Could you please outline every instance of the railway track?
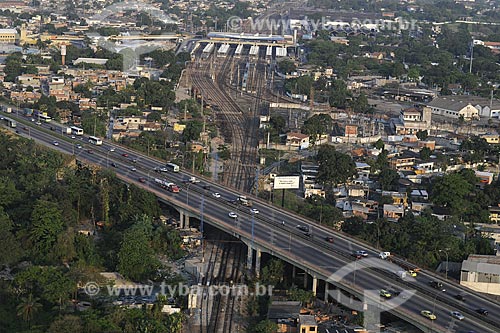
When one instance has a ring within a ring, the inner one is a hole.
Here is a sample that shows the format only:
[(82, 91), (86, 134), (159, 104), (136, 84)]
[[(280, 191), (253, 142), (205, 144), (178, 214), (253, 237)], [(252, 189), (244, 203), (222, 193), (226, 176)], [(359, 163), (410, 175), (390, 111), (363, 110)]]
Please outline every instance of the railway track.
[(217, 118), (222, 133), (226, 141), (231, 144), (231, 159), (225, 165), (225, 169), (223, 183), (228, 186), (235, 188), (239, 190), (248, 191), (250, 182), (248, 178), (252, 176), (252, 172), (248, 165), (250, 159), (253, 165), (256, 159), (255, 154), (256, 150), (251, 150), (252, 147), (257, 145), (254, 134), (249, 136), (245, 129), (249, 127), (254, 128), (255, 119), (248, 116), (234, 100), (226, 90), (226, 80), (230, 65), (230, 57), (226, 57), (220, 66), (215, 76), (215, 81), (211, 75), (211, 66), (217, 67), (218, 63), (214, 65), (210, 65), (210, 59), (204, 62), (198, 61), (190, 69), (193, 85), (211, 105), (218, 107)]
[[(244, 261), (243, 252), (243, 246), (235, 242), (222, 237), (218, 237), (210, 242), (211, 247), (208, 265), (204, 282), (205, 289), (203, 293), (202, 308), (206, 309), (202, 317), (200, 329), (201, 333), (233, 333), (235, 305), (240, 299), (236, 294), (232, 288), (233, 282), (241, 279), (242, 266)], [(228, 245), (229, 242), (234, 242), (233, 246)]]

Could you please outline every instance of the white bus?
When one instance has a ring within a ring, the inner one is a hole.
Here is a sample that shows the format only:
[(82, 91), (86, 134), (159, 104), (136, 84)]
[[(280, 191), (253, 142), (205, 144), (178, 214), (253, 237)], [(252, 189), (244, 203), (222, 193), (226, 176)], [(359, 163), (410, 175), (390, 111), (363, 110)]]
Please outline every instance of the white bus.
[(166, 167), (169, 171), (175, 172), (179, 172), (180, 170), (179, 166), (173, 163), (168, 163), (167, 162)]
[(17, 126), (17, 122), (11, 119), (7, 118), (3, 118), (4, 122), (10, 127), (12, 128), (16, 128)]
[(45, 122), (49, 122), (53, 119), (51, 117), (44, 115), (39, 114), (41, 115), (38, 116), (40, 121)]
[(103, 143), (102, 139), (99, 138), (94, 136), (89, 136), (89, 138), (88, 142), (95, 145), (102, 145)]
[(83, 135), (84, 133), (83, 129), (79, 128), (75, 126), (71, 126), (70, 129), (71, 129), (71, 133), (74, 135)]

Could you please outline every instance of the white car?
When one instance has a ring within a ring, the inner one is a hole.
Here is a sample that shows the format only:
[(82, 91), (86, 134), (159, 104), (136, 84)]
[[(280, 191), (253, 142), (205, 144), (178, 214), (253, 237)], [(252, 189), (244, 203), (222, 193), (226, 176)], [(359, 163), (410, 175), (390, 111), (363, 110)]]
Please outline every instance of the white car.
[(211, 194), (213, 195), (212, 196), (216, 198), (220, 198), (221, 197), (220, 193), (216, 192)]
[(59, 142), (55, 141), (53, 141), (53, 145), (55, 146), (59, 146)]
[(451, 314), (450, 315), (455, 318), (459, 320), (462, 320), (466, 318), (459, 312), (457, 311), (453, 311), (449, 313)]
[(250, 211), (250, 213), (257, 214), (259, 213), (259, 210), (255, 208), (251, 208)]
[(233, 212), (229, 212), (228, 216), (232, 218), (236, 218), (239, 216), (237, 214)]
[(73, 135), (72, 134), (71, 139), (75, 139), (77, 138)]
[(115, 150), (115, 148), (113, 147), (109, 149), (110, 152), (114, 152)]
[(133, 166), (130, 170), (134, 172), (138, 170), (134, 167)]

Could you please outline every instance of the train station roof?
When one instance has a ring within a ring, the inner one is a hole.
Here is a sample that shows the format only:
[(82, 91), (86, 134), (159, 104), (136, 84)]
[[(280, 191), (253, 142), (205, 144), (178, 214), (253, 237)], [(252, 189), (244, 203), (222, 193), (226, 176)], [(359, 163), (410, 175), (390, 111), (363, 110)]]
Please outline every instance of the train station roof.
[(242, 40), (263, 41), (283, 41), (285, 40), (284, 36), (277, 35), (255, 34), (242, 33), (220, 32), (211, 32), (207, 34), (207, 37), (211, 39), (214, 38), (226, 38), (238, 40), (238, 39)]

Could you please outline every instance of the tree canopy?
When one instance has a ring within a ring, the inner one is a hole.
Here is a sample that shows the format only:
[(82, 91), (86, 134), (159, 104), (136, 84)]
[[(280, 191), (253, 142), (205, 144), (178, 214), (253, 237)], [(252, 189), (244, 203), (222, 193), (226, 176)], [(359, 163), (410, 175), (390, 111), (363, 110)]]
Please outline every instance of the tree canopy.
[(340, 152), (330, 145), (321, 145), (318, 151), (317, 158), (319, 165), (318, 176), (318, 180), (322, 183), (330, 187), (345, 183), (350, 178), (357, 174), (355, 163), (349, 155)]

